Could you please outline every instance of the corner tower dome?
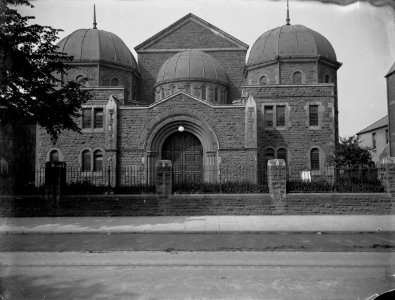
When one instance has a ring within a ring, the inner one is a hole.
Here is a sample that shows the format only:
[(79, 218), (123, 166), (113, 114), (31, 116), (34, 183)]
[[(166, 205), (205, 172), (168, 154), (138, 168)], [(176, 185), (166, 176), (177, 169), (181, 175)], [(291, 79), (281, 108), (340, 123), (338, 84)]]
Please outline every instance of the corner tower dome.
[(135, 58), (126, 45), (118, 36), (110, 32), (94, 28), (92, 29), (80, 29), (75, 31), (61, 40), (58, 44), (59, 50), (68, 54), (74, 57), (73, 62), (100, 62), (107, 63), (129, 68), (137, 69), (137, 64)]
[(268, 31), (261, 35), (254, 44), (249, 55), (247, 66), (262, 64), (278, 59), (297, 58), (323, 58), (333, 62), (337, 62), (335, 51), (329, 41), (321, 34), (313, 30), (302, 25), (293, 25), (287, 24)]
[(228, 86), (228, 77), (219, 63), (211, 55), (195, 49), (188, 49), (190, 50), (185, 50), (176, 54), (163, 63), (157, 75), (156, 86), (166, 83), (172, 82), (189, 81), (199, 81), (217, 83)]

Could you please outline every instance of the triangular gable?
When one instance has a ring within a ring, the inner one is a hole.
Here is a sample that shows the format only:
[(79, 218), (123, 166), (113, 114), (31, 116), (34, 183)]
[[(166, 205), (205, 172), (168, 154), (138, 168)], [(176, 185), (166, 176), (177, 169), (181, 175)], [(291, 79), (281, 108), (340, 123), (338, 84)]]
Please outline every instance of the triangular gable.
[(234, 49), (246, 50), (248, 49), (248, 45), (200, 18), (190, 13), (139, 45), (135, 47), (136, 52), (142, 52), (146, 50), (151, 50), (155, 49), (159, 50), (168, 49)]

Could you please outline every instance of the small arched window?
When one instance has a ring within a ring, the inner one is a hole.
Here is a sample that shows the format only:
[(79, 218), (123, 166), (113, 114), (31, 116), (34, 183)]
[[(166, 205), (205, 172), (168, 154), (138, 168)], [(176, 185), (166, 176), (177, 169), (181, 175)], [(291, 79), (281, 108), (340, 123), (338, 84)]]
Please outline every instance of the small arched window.
[(293, 84), (302, 84), (302, 73), (298, 71), (293, 73), (293, 77), (292, 80)]
[(214, 101), (217, 102), (218, 102), (219, 98), (219, 91), (218, 87), (215, 87), (214, 94)]
[(201, 87), (201, 96), (202, 100), (206, 100), (207, 92), (206, 85), (203, 84)]
[(330, 82), (330, 78), (329, 74), (326, 74), (324, 80), (325, 83), (329, 83)]
[(268, 79), (267, 76), (264, 75), (260, 77), (259, 82), (260, 85), (265, 85), (268, 83)]
[(85, 150), (82, 152), (81, 159), (81, 164), (82, 170), (83, 172), (87, 172), (91, 171), (91, 154), (89, 150)]
[(222, 89), (221, 93), (222, 97), (221, 95), (222, 100), (221, 98), (221, 103), (226, 103), (227, 99), (226, 98), (226, 90), (224, 89)]
[(161, 89), (161, 99), (164, 99), (165, 97), (165, 90), (163, 86)]
[(281, 148), (277, 150), (277, 159), (284, 159), (286, 163), (287, 159), (287, 154), (286, 149), (282, 148)]
[(312, 148), (310, 152), (310, 169), (313, 170), (319, 170), (320, 168), (320, 158), (319, 149), (317, 148)]
[(191, 85), (189, 84), (188, 83), (185, 87), (185, 92), (189, 94), (191, 94)]
[(111, 79), (110, 85), (113, 86), (119, 86), (119, 82), (118, 78), (115, 77)]
[(274, 149), (270, 148), (266, 149), (264, 156), (265, 162), (265, 167), (264, 165), (265, 169), (267, 166), (267, 162), (270, 160), (275, 158), (275, 154)]
[(80, 82), (84, 80), (85, 78), (85, 76), (81, 74), (79, 76), (78, 74), (75, 78), (75, 81), (78, 82)]
[(59, 151), (55, 150), (52, 150), (50, 153), (49, 157), (49, 161), (52, 162), (59, 162)]
[(93, 171), (96, 172), (101, 172), (103, 169), (103, 156), (102, 151), (98, 150), (97, 149), (94, 153), (93, 167)]
[(173, 85), (171, 88), (171, 93), (174, 94), (177, 92), (177, 86)]

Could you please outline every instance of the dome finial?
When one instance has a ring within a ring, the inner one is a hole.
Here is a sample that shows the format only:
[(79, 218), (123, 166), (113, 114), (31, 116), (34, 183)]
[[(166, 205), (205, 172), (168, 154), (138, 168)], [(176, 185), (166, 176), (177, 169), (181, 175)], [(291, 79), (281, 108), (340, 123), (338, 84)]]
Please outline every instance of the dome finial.
[(94, 5), (94, 16), (93, 29), (97, 29), (96, 15), (95, 4)]
[(289, 9), (289, 1), (287, 0), (287, 12), (286, 25), (290, 25)]

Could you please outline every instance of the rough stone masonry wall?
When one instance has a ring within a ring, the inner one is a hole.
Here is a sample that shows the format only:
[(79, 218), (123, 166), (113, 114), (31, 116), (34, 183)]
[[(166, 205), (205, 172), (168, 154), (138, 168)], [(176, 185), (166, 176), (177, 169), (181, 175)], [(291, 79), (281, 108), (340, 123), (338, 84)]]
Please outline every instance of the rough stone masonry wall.
[[(258, 168), (265, 167), (264, 155), (265, 149), (270, 148), (276, 149), (283, 147), (287, 149), (287, 166), (291, 175), (297, 176), (302, 169), (309, 168), (309, 150), (313, 147), (319, 147), (327, 156), (334, 151), (335, 139), (333, 84), (323, 84), (314, 86), (284, 86), (278, 85), (255, 87), (244, 86), (246, 92), (252, 93), (257, 104), (258, 114)], [(263, 104), (276, 105), (288, 105), (290, 109), (285, 128), (268, 128), (264, 126), (263, 109)], [(308, 108), (307, 106), (309, 102), (315, 104), (319, 102), (322, 107), (320, 129), (313, 129), (308, 127)]]
[[(83, 129), (81, 134), (73, 131), (63, 131), (59, 136), (57, 143), (53, 145), (49, 135), (47, 133), (44, 128), (37, 127), (36, 159), (36, 169), (44, 168), (47, 156), (51, 149), (59, 149), (62, 155), (61, 159), (66, 162), (67, 166), (78, 170), (80, 167), (80, 156), (82, 150), (87, 149), (104, 149), (105, 145), (105, 134), (104, 129)], [(124, 88), (119, 88), (113, 87), (111, 88), (99, 88), (92, 91), (93, 95), (92, 100), (86, 103), (86, 105), (99, 106), (104, 107), (112, 94), (120, 100), (123, 101)], [(81, 117), (75, 121), (81, 127)], [(105, 161), (105, 154), (104, 153), (103, 161)]]
[(220, 151), (230, 149), (233, 151), (244, 151), (245, 131), (244, 125), (245, 121), (244, 106), (225, 107), (217, 106), (213, 107), (193, 99), (183, 94), (179, 94), (169, 99), (154, 106), (137, 108), (119, 109), (118, 123), (120, 127), (118, 131), (118, 139), (120, 156), (120, 165), (140, 165), (142, 156), (148, 149), (144, 149), (145, 143), (153, 126), (164, 120), (173, 116), (188, 115), (195, 116), (201, 121), (214, 130), (219, 142)]
[[(274, 203), (269, 194), (208, 194), (198, 195), (173, 195), (168, 199), (158, 199), (156, 195), (96, 195), (64, 196), (60, 199), (58, 207), (54, 207), (41, 196), (0, 196), (0, 216), (5, 217), (69, 216), (164, 216), (177, 215), (186, 216), (209, 215), (266, 215), (281, 214), (275, 211)], [(393, 214), (394, 200), (385, 193), (371, 194), (309, 194), (288, 194), (282, 215), (361, 215)]]
[[(229, 95), (228, 99), (230, 99), (229, 104), (233, 100), (240, 98), (241, 87), (244, 80), (243, 73), (245, 62), (246, 50), (240, 50), (231, 42), (194, 21), (190, 21), (161, 39), (143, 49), (144, 51), (137, 49), (138, 57), (138, 64), (141, 77), (138, 100), (145, 103), (152, 103), (154, 100), (154, 87), (159, 69), (168, 58), (174, 55), (182, 49), (204, 49), (206, 53), (214, 57), (220, 64), (228, 75), (230, 80)], [(144, 52), (153, 48), (156, 52)], [(229, 47), (231, 50), (224, 49)], [(215, 51), (209, 50), (215, 48)]]

